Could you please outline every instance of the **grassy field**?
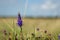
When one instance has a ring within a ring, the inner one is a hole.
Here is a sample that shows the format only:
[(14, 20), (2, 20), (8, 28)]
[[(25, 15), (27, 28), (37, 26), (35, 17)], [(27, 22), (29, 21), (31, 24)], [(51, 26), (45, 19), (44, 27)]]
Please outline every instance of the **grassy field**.
[[(44, 36), (44, 31), (47, 30), (47, 34), (52, 34), (53, 39), (51, 40), (58, 40), (58, 34), (60, 34), (60, 19), (30, 19), (26, 18), (21, 20), (23, 20), (23, 27), (22, 25), (23, 29), (23, 33), (25, 37), (27, 37), (31, 36), (31, 33), (35, 33), (36, 35), (35, 34), (36, 37), (40, 35)], [(20, 29), (18, 25), (17, 24), (17, 18), (0, 18), (0, 40), (6, 40), (4, 39), (3, 30), (6, 30), (8, 34), (10, 32), (11, 32), (14, 37), (14, 35), (13, 34), (18, 33), (16, 34), (20, 34)], [(39, 28), (40, 29), (39, 32), (35, 29)], [(7, 40), (9, 35), (8, 35), (5, 37), (6, 39)], [(13, 37), (12, 40), (14, 40)], [(19, 35), (18, 36), (19, 38)]]

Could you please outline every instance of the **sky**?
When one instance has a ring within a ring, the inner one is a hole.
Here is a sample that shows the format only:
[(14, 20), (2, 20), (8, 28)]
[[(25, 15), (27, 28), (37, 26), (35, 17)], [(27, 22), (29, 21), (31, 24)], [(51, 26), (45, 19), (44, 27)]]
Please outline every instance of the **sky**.
[(0, 16), (17, 16), (19, 11), (22, 17), (23, 16), (31, 16), (35, 17), (40, 16), (46, 17), (47, 16), (60, 16), (60, 0), (0, 0)]

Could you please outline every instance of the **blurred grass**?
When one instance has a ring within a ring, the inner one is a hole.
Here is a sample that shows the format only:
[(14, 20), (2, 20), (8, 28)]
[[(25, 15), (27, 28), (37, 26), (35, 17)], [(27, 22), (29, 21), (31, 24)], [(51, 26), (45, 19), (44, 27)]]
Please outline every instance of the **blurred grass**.
[[(44, 30), (47, 30), (48, 31), (48, 33), (51, 33), (54, 39), (54, 40), (58, 40), (58, 34), (60, 34), (60, 19), (29, 19), (29, 18), (22, 19), (23, 20), (23, 26), (22, 27), (23, 27), (23, 32), (25, 36), (27, 36), (27, 32), (29, 36), (32, 36), (30, 34), (35, 32), (37, 34), (38, 34), (37, 31), (35, 29), (38, 28), (40, 29), (40, 31), (42, 31), (40, 34), (43, 34)], [(7, 30), (8, 33), (10, 32), (13, 33), (13, 32), (16, 32), (18, 34), (20, 33), (20, 29), (19, 26), (17, 25), (17, 18), (0, 18), (0, 40), (2, 40), (3, 39), (3, 32), (2, 32), (4, 29)], [(14, 24), (13, 24), (13, 21), (14, 21)], [(8, 38), (8, 35), (7, 38)], [(10, 27), (12, 27), (10, 28)], [(13, 28), (11, 29), (11, 28)], [(13, 31), (12, 30), (13, 29)], [(37, 36), (37, 35), (36, 35)], [(44, 35), (43, 35), (44, 36)]]

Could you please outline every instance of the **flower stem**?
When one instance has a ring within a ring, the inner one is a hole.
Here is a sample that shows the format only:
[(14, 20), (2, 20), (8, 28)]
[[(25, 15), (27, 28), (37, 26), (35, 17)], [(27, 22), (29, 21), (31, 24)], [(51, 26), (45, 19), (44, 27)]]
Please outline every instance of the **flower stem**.
[(22, 27), (20, 27), (21, 31), (20, 32), (21, 38), (19, 39), (23, 40), (23, 36)]

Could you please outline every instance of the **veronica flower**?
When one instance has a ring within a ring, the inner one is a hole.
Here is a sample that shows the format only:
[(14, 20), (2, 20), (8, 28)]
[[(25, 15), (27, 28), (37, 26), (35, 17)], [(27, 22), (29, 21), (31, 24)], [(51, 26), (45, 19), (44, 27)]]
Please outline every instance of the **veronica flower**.
[[(18, 13), (18, 21), (17, 22), (19, 23), (17, 23), (21, 30), (20, 29), (20, 33), (22, 33), (22, 21), (20, 13)], [(21, 40), (23, 40), (23, 33), (21, 36)]]
[(17, 22), (18, 26), (20, 26), (21, 28), (22, 24), (22, 20), (19, 12), (18, 17), (18, 22), (17, 20), (18, 24)]

